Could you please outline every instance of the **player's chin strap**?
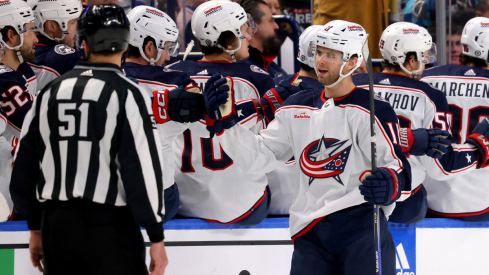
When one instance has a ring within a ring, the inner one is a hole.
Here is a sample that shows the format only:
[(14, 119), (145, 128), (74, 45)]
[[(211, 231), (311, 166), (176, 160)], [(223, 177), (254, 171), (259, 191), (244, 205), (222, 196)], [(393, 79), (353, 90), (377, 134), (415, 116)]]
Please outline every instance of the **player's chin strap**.
[(157, 49), (157, 54), (156, 58), (149, 58), (146, 56), (142, 47), (139, 47), (139, 50), (141, 55), (146, 61), (150, 62), (151, 67), (152, 66), (155, 66), (157, 60), (158, 61), (160, 58), (162, 53), (162, 49), (158, 48)]
[(219, 44), (217, 44), (217, 47), (225, 52), (229, 53), (231, 56), (232, 62), (236, 62), (237, 61), (235, 56), (234, 53), (240, 49), (241, 45), (241, 38), (238, 37), (239, 44), (237, 48), (234, 50), (228, 50), (224, 48), (224, 47)]
[[(329, 88), (331, 88), (338, 84), (341, 80), (350, 75), (358, 68), (359, 68), (361, 64), (363, 59), (357, 61), (357, 62), (356, 66), (350, 70), (351, 71), (344, 75), (343, 76), (342, 72), (344, 68), (347, 63), (348, 62), (343, 62), (342, 66), (341, 67), (339, 73), (340, 75), (339, 78), (332, 84), (324, 87)], [(319, 75), (316, 68), (315, 69), (317, 74)]]
[(24, 30), (25, 31), (19, 34), (21, 41), (20, 39), (20, 44), (17, 46), (11, 47), (6, 43), (4, 43), (5, 47), (11, 50), (14, 50), (17, 55), (20, 62), (21, 63), (25, 62), (24, 61), (22, 55), (20, 51), (20, 49), (23, 44), (24, 38), (23, 33), (26, 31)]
[(64, 39), (66, 34), (69, 34), (69, 32), (63, 30), (62, 33), (62, 34), (61, 38), (53, 38), (49, 36), (49, 35), (45, 33), (43, 29), (38, 31), (40, 32), (40, 33), (49, 39), (55, 41), (59, 43)]
[(419, 75), (419, 71), (420, 73), (422, 69), (422, 62), (420, 62), (419, 67), (417, 70), (411, 71), (407, 70), (404, 66), (403, 64), (399, 63), (399, 65), (403, 71), (410, 75), (412, 76), (410, 77), (417, 79)]

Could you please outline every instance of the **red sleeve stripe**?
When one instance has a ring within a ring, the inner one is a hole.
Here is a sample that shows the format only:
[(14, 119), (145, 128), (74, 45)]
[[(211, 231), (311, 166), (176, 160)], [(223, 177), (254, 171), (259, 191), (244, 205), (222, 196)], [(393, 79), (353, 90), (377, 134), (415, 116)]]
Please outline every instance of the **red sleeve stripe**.
[(394, 190), (393, 195), (391, 199), (391, 200), (395, 200), (396, 199), (399, 192), (399, 183), (397, 174), (391, 169), (386, 167), (382, 167), (384, 168), (390, 173), (393, 179), (394, 186)]

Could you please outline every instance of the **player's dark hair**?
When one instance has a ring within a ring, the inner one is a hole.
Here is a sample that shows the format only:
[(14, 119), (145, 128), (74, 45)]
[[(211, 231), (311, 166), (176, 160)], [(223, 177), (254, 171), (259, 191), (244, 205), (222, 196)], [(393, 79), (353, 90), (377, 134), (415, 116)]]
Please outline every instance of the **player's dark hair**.
[(315, 72), (314, 68), (311, 67), (303, 63), (300, 63), (300, 69), (306, 71), (306, 72), (315, 73)]
[(481, 68), (487, 67), (488, 65), (487, 61), (486, 61), (482, 59), (466, 55), (462, 53), (461, 52), (459, 59), (460, 63), (465, 66), (469, 66), (469, 65), (474, 67)]
[[(220, 35), (218, 39), (218, 44), (225, 48), (229, 45), (234, 45), (237, 47), (238, 39), (233, 32), (229, 31), (225, 31), (220, 34)], [(224, 52), (223, 50), (216, 46), (204, 46), (199, 44), (201, 50), (204, 55), (216, 54), (220, 54)]]
[(237, 0), (236, 3), (237, 3), (247, 12), (245, 13), (249, 13), (255, 22), (256, 24), (260, 24), (262, 18), (264, 14), (259, 8), (259, 4), (262, 4), (268, 6), (266, 2), (262, 0)]
[[(140, 54), (139, 48), (133, 46), (129, 44), (127, 57), (131, 57), (136, 58), (141, 57), (141, 52)], [(156, 46), (156, 44), (155, 39), (149, 36), (148, 36), (144, 39), (143, 44), (142, 46), (143, 52), (145, 47), (149, 41), (152, 41), (155, 46)]]
[(9, 26), (5, 26), (4, 28), (0, 30), (0, 32), (2, 36), (2, 40), (5, 42), (9, 41), (8, 40), (8, 31), (11, 30), (15, 33), (17, 34), (17, 32), (14, 27)]
[[(382, 62), (382, 66), (383, 70), (387, 69), (391, 71), (398, 72), (399, 72), (402, 70), (400, 66), (401, 65), (395, 64), (395, 65), (388, 62), (388, 60), (384, 59)], [(409, 52), (406, 54), (406, 58), (404, 63), (403, 64), (404, 66), (408, 63), (412, 56), (414, 56), (414, 60), (417, 61), (417, 56), (415, 52)]]

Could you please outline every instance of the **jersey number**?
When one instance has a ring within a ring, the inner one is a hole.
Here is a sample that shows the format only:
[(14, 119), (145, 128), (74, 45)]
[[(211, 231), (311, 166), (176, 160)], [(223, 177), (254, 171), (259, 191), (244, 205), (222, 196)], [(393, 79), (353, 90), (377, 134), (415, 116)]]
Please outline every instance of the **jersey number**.
[(79, 116), (80, 120), (79, 123), (80, 127), (78, 136), (83, 137), (87, 137), (88, 121), (88, 115), (89, 103), (85, 102), (80, 105), (77, 109), (76, 107), (76, 103), (60, 103), (58, 106), (58, 118), (61, 123), (65, 123), (65, 126), (59, 126), (59, 135), (63, 137), (70, 137), (75, 135), (76, 129), (76, 112), (74, 111), (78, 110), (80, 114)]
[[(224, 170), (233, 164), (233, 160), (225, 153), (220, 145), (220, 153), (221, 157), (218, 159), (215, 158), (214, 152), (213, 143), (212, 139), (208, 138), (200, 138), (201, 143), (202, 157), (202, 162), (204, 167), (210, 170), (216, 171), (217, 170)], [(181, 171), (184, 173), (188, 173), (195, 172), (191, 162), (192, 150), (192, 145), (191, 132), (188, 128), (183, 134), (184, 138), (184, 148), (182, 158), (182, 162)]]
[[(462, 121), (463, 115), (464, 110), (458, 106), (454, 104), (449, 104), (449, 112), (447, 116), (447, 120), (451, 122), (451, 128), (453, 139), (451, 140), (455, 143), (460, 144), (462, 139), (461, 131), (464, 122)], [(468, 120), (466, 123), (467, 127), (467, 131), (465, 137), (467, 137), (474, 129), (479, 122), (484, 118), (489, 116), (489, 107), (485, 106), (478, 106), (468, 110)]]
[[(7, 117), (11, 115), (16, 111), (17, 107), (20, 108), (26, 104), (29, 100), (28, 96), (21, 87), (16, 85), (17, 86), (12, 86), (8, 91), (9, 94), (13, 95), (13, 101), (12, 100), (8, 100), (0, 102), (0, 106), (4, 110), (5, 114)], [(5, 91), (2, 95), (5, 98), (7, 98), (7, 95)], [(15, 106), (13, 102), (14, 100), (17, 106)]]

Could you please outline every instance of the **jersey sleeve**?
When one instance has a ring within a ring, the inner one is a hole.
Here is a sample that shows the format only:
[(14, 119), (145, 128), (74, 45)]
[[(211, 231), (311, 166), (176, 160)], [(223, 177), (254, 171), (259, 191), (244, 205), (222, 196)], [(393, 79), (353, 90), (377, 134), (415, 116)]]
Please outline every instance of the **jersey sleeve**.
[(137, 90), (133, 91), (128, 91), (123, 107), (125, 112), (121, 128), (121, 140), (118, 155), (121, 176), (126, 195), (127, 203), (130, 207), (137, 225), (145, 227), (151, 242), (158, 242), (163, 240), (163, 232), (162, 223), (164, 219), (163, 179), (162, 162), (162, 148), (161, 143), (157, 141), (160, 139), (153, 117), (149, 96)]
[(261, 174), (269, 172), (282, 165), (293, 156), (293, 151), (286, 131), (284, 126), (281, 122), (279, 118), (277, 118), (269, 124), (268, 128), (263, 130), (257, 135), (238, 124), (226, 130), (220, 135), (217, 136), (218, 139), (225, 152), (247, 173), (252, 174)]
[[(376, 104), (375, 136), (376, 145), (377, 167), (382, 167), (389, 168), (397, 174), (397, 185), (398, 197), (400, 196), (402, 191), (411, 191), (411, 168), (409, 163), (405, 156), (399, 143), (398, 120), (394, 111), (387, 102), (384, 104)], [(371, 142), (370, 121), (364, 121), (362, 125), (365, 125), (359, 133), (357, 138), (360, 146), (368, 159), (370, 159), (371, 149)]]
[(10, 84), (3, 85), (0, 91), (0, 106), (3, 110), (5, 116), (10, 127), (13, 128), (13, 134), (17, 137), (19, 137), (23, 122), (24, 122), (24, 118), (29, 110), (31, 109), (33, 101), (33, 96), (29, 93), (27, 89), (24, 85), (16, 84), (8, 83)]

